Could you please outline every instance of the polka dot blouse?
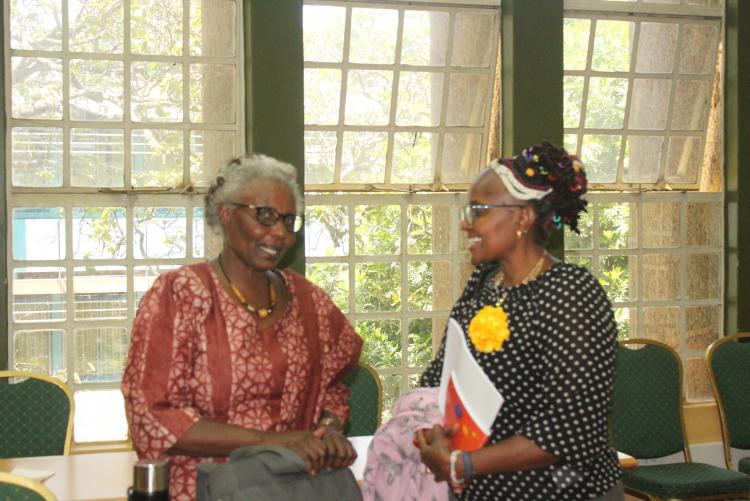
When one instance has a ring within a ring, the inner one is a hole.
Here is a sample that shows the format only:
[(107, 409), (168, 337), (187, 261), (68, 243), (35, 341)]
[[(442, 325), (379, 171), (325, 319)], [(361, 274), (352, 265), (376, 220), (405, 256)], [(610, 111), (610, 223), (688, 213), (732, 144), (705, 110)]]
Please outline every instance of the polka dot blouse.
[[(533, 470), (509, 472), (475, 477), (461, 495), (461, 500), (588, 500), (602, 495), (614, 486), (620, 475), (616, 451), (609, 445), (606, 416), (612, 384), (616, 343), (616, 328), (611, 305), (597, 280), (585, 268), (558, 262), (552, 268), (527, 284), (498, 290), (492, 280), (498, 269), (496, 265), (484, 264), (477, 267), (451, 313), (467, 333), (470, 320), (480, 307), (497, 303), (499, 294), (506, 294), (502, 304), (508, 316), (510, 336), (500, 351), (488, 354), (477, 352), (468, 340), (473, 355), (504, 397), (505, 401), (494, 423), (489, 443), (495, 443), (519, 433), (561, 460), (554, 465)], [(422, 376), (421, 386), (439, 386), (444, 350), (444, 342), (437, 356)]]

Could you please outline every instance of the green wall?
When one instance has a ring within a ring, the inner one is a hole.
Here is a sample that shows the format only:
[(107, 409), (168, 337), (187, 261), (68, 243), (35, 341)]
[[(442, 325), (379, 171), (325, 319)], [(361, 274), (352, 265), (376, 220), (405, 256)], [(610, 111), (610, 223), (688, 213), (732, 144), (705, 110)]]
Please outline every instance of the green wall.
[[(8, 348), (9, 344), (8, 333), (8, 320), (7, 316), (8, 294), (7, 265), (0, 267), (0, 313), (0, 358), (0, 370), (6, 370), (8, 366)], [(6, 165), (5, 144), (6, 130), (5, 113), (0, 113), (0, 188), (0, 221), (5, 226), (7, 219), (7, 203), (5, 185)], [(6, 256), (8, 232), (6, 227), (6, 231), (0, 232), (0, 256)], [(0, 9), (0, 40), (4, 40), (4, 11)], [(3, 49), (0, 53), (0, 76), (4, 77), (4, 57), (5, 53)], [(3, 83), (0, 87), (0, 103), (5, 103), (4, 91), (6, 87)], [(6, 259), (2, 259), (3, 263), (6, 263)]]
[(742, 162), (750, 161), (750, 2), (746, 0), (726, 0), (725, 128), (725, 170), (726, 192), (725, 205), (725, 334), (750, 330), (750, 280), (746, 280), (750, 271), (750, 189), (750, 176), (741, 174), (743, 170)]
[[(249, 134), (247, 147), (248, 151), (266, 154), (290, 163), (298, 168), (300, 186), (304, 186), (303, 48), (302, 41), (302, 0), (244, 0), (245, 45), (246, 117), (246, 128)], [(286, 256), (282, 265), (288, 266), (304, 274), (304, 233), (299, 232), (295, 246)]]
[[(562, 146), (563, 137), (563, 0), (502, 0), (502, 155), (506, 158), (518, 153), (525, 147), (547, 140)], [(555, 231), (550, 237), (547, 247), (550, 252), (561, 258), (564, 250), (562, 231)]]

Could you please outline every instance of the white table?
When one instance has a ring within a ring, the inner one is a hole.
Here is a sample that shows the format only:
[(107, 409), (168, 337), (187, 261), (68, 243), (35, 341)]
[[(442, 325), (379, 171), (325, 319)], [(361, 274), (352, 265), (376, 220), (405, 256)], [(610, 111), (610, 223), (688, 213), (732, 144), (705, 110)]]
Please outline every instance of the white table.
[[(0, 459), (0, 471), (11, 472), (17, 468), (50, 472), (54, 473), (43, 484), (55, 494), (59, 501), (126, 501), (128, 487), (132, 486), (133, 465), (137, 459), (135, 451), (121, 451), (119, 452), (95, 453), (84, 454), (6, 459)], [(373, 437), (366, 436), (362, 437), (353, 437), (351, 441), (359, 455), (354, 464), (350, 466), (357, 480), (361, 480), (365, 466), (368, 446)]]

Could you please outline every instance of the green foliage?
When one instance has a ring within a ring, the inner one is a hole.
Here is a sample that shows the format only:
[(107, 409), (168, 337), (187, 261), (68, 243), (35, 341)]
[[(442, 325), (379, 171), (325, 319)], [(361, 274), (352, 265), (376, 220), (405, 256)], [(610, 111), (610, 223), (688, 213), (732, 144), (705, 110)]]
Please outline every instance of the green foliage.
[(584, 81), (583, 77), (574, 77), (566, 76), (563, 83), (564, 99), (564, 127), (569, 128), (577, 128), (580, 124), (580, 114), (583, 91), (583, 87)]
[(307, 224), (305, 236), (308, 255), (321, 256), (342, 256), (347, 254), (349, 245), (348, 207), (341, 205), (306, 206), (305, 217)]
[(345, 313), (349, 311), (348, 276), (348, 265), (343, 263), (306, 263), (306, 277), (312, 282), (326, 290), (333, 300), (337, 307)]
[(422, 318), (413, 320), (409, 322), (408, 348), (408, 365), (411, 367), (423, 367), (427, 365), (432, 358), (432, 346), (433, 320), (429, 318)]
[(588, 128), (619, 129), (623, 128), (625, 102), (628, 89), (628, 80), (624, 78), (613, 78), (591, 77), (589, 83), (589, 91), (585, 126)]
[(409, 287), (408, 298), (409, 310), (414, 311), (428, 311), (432, 310), (433, 298), (433, 282), (432, 263), (419, 261), (421, 262), (410, 262), (408, 265), (408, 277)]
[(409, 219), (407, 228), (408, 250), (409, 254), (430, 254), (433, 250), (433, 226), (432, 222), (433, 216), (433, 205), (409, 205)]
[(131, 51), (135, 54), (182, 55), (183, 17), (182, 0), (130, 0)]
[(616, 249), (628, 248), (631, 236), (630, 228), (631, 222), (631, 204), (627, 203), (603, 203), (598, 206), (600, 236), (599, 237), (599, 248)]
[(615, 308), (614, 311), (615, 320), (617, 324), (618, 328), (618, 340), (628, 339), (630, 337), (630, 309), (626, 308)]
[(397, 399), (400, 395), (403, 376), (399, 375), (385, 375), (381, 374), (380, 377), (383, 390), (383, 410), (381, 422), (387, 422), (391, 415), (391, 411)]
[(629, 256), (602, 256), (600, 259), (600, 280), (611, 301), (622, 301), (630, 298), (630, 285)]
[(626, 21), (617, 21), (597, 20), (596, 33), (592, 61), (592, 69), (599, 71), (629, 71), (633, 36), (635, 29), (635, 23)]
[[(601, 249), (625, 249), (630, 247), (631, 233), (631, 203), (602, 203), (597, 206), (599, 233), (597, 246)], [(631, 296), (631, 281), (630, 264), (632, 257), (627, 255), (606, 255), (600, 257), (598, 269), (598, 278), (611, 302), (630, 300)], [(565, 243), (566, 249), (593, 249), (593, 223), (590, 211), (581, 221), (582, 235), (578, 236), (567, 230), (565, 236)], [(630, 332), (630, 308), (615, 308), (614, 314), (618, 327), (618, 337), (622, 339), (628, 337)], [(569, 255), (565, 261), (585, 267), (593, 272), (594, 268), (590, 257)]]
[(357, 321), (356, 326), (357, 333), (364, 339), (364, 347), (362, 356), (362, 360), (371, 366), (379, 368), (396, 367), (401, 367), (402, 363), (401, 334), (400, 320), (365, 320), (367, 321)]
[(581, 157), (586, 161), (586, 171), (589, 183), (603, 183), (615, 181), (621, 143), (621, 136), (616, 134), (610, 135), (598, 135), (588, 134), (584, 136), (583, 143), (581, 147)]
[(591, 21), (587, 19), (582, 19), (564, 18), (564, 34), (563, 41), (564, 45), (563, 52), (565, 70), (584, 70), (586, 66), (586, 59), (590, 30)]
[(376, 206), (356, 206), (355, 211), (355, 251), (357, 255), (373, 255), (396, 254), (400, 251), (401, 234), (400, 229), (400, 205), (378, 205)]
[(405, 133), (394, 133), (394, 140), (393, 163), (391, 178), (391, 182), (411, 184), (424, 183), (431, 183), (434, 178), (432, 163), (433, 155), (434, 139), (432, 134), (428, 132), (407, 132)]
[(186, 213), (184, 208), (178, 207), (137, 207), (133, 209), (134, 245), (136, 257), (157, 258), (184, 257), (186, 250)]
[(593, 208), (589, 205), (586, 212), (580, 214), (578, 224), (579, 234), (577, 234), (565, 226), (565, 248), (578, 250), (581, 249), (593, 249), (593, 221), (592, 214)]
[(82, 252), (84, 258), (104, 258), (119, 259), (125, 257), (125, 253), (127, 237), (126, 231), (125, 212), (124, 208), (112, 207), (102, 208), (74, 208), (73, 217), (78, 222), (77, 229), (80, 235), (77, 248), (73, 250), (76, 257)]
[(400, 263), (356, 263), (355, 268), (355, 286), (356, 290), (355, 301), (357, 312), (378, 312), (399, 311), (401, 307), (401, 267)]

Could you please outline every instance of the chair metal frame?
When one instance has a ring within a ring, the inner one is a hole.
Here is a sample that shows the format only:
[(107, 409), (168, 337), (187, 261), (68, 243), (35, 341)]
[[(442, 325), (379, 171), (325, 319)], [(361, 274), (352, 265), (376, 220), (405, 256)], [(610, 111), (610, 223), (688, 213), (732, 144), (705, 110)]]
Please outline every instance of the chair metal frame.
[(46, 501), (57, 501), (56, 496), (45, 486), (39, 482), (28, 478), (1, 471), (0, 472), (0, 484), (6, 484), (15, 485), (32, 491), (39, 495)]
[[(679, 383), (680, 402), (679, 409), (680, 427), (682, 435), (683, 449), (683, 455), (686, 463), (692, 463), (692, 460), (687, 437), (684, 414), (684, 409), (686, 402), (683, 375), (683, 366), (681, 358), (675, 349), (664, 343), (650, 339), (640, 338), (632, 338), (618, 341), (618, 346), (623, 347), (630, 345), (654, 345), (667, 351), (672, 355), (677, 364)], [(742, 499), (750, 499), (750, 492), (748, 493), (736, 493), (694, 497), (688, 498), (691, 501), (707, 501), (737, 499), (738, 496), (743, 496)], [(668, 498), (663, 498), (625, 486), (624, 490), (627, 494), (650, 501), (684, 501), (680, 499)]]
[(712, 343), (708, 348), (704, 357), (712, 390), (717, 406), (719, 416), (725, 464), (728, 469), (734, 469), (731, 453), (731, 447), (726, 413), (723, 400), (718, 388), (713, 369), (712, 361), (715, 352), (722, 344), (740, 339), (747, 339), (750, 343), (750, 333), (736, 333), (731, 335), (725, 336)]
[(27, 371), (8, 370), (6, 371), (0, 371), (0, 380), (5, 379), (17, 378), (22, 379), (35, 379), (50, 383), (58, 387), (64, 392), (68, 399), (69, 405), (69, 411), (63, 455), (69, 455), (72, 442), (73, 433), (74, 411), (75, 404), (73, 394), (69, 387), (64, 383), (58, 379), (47, 375), (35, 372)]

